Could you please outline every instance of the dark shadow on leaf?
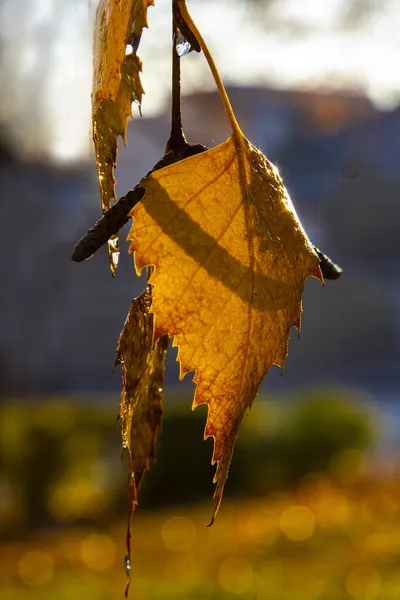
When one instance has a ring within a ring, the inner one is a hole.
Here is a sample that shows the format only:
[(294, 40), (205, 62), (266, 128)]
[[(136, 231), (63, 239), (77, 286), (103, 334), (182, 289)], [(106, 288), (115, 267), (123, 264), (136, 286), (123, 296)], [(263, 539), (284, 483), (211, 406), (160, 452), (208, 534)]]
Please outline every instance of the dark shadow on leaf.
[[(293, 263), (293, 278), (286, 282), (279, 277), (280, 265), (282, 261), (287, 261), (287, 257), (282, 252), (276, 254), (273, 258), (274, 266), (270, 277), (256, 270), (253, 274), (249, 267), (242, 264), (223, 247), (182, 209), (170, 197), (166, 191), (158, 182), (153, 181), (152, 195), (158, 200), (154, 202), (150, 199), (146, 201), (146, 194), (142, 202), (147, 212), (161, 228), (163, 232), (182, 248), (186, 254), (190, 257), (212, 277), (219, 281), (245, 302), (251, 304), (253, 308), (265, 311), (270, 310), (277, 310), (285, 308), (293, 294), (294, 284), (293, 279), (298, 279), (296, 272), (296, 265)], [(264, 252), (272, 252), (264, 244)], [(243, 210), (241, 205), (237, 210)], [(159, 209), (162, 204), (164, 209)]]

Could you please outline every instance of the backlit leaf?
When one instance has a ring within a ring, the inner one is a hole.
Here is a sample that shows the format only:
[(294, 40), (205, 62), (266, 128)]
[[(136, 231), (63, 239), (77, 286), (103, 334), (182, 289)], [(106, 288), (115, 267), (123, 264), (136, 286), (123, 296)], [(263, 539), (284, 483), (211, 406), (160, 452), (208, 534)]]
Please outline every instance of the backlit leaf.
[(193, 381), (197, 384), (193, 408), (201, 404), (208, 404), (208, 415), (204, 438), (214, 436), (213, 463), (217, 462), (214, 518), (220, 504), (239, 427), (246, 410), (250, 407), (271, 364), (283, 367), (291, 325), (300, 328), (301, 297), (305, 280), (310, 274), (322, 280), (318, 258), (300, 223), (277, 170), (242, 134), (237, 133), (221, 145), (156, 172), (141, 182), (146, 192), (141, 202), (132, 211), (133, 222), (129, 237), (138, 275), (148, 264), (156, 267), (149, 282), (154, 286), (151, 312), (154, 316), (155, 340), (164, 335), (173, 336), (178, 352), (181, 379), (188, 371), (194, 371)]

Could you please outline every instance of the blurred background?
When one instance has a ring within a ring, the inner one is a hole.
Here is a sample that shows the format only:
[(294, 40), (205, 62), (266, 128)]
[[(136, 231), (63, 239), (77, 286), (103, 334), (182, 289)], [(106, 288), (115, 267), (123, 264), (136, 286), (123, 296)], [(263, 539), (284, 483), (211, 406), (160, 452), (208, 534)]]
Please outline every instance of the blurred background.
[[(131, 597), (137, 600), (170, 599), (383, 600), (400, 598), (400, 311), (400, 154), (399, 3), (395, 0), (190, 0), (189, 7), (216, 58), (242, 130), (278, 166), (310, 239), (345, 270), (341, 279), (321, 287), (315, 279), (306, 282), (301, 340), (292, 334), (284, 375), (274, 366), (241, 430), (221, 510), (214, 526), (206, 529), (212, 513), (212, 441), (202, 442), (205, 410), (190, 411), (193, 386), (189, 376), (179, 385), (175, 349), (169, 349), (165, 386), (165, 421), (159, 441), (158, 460), (145, 478), (134, 523)], [(121, 458), (118, 415), (120, 372), (112, 369), (118, 337), (133, 297), (142, 291), (146, 282), (136, 277), (123, 232), (121, 257), (116, 279), (111, 278), (104, 248), (83, 265), (70, 262), (72, 247), (101, 214), (90, 128), (91, 49), (96, 0), (0, 0), (0, 192), (3, 257), (0, 267), (0, 600), (43, 599), (105, 600), (123, 597), (125, 538), (128, 503), (128, 466)], [(136, 108), (128, 132), (128, 147), (120, 147), (117, 175), (119, 196), (135, 185), (161, 156), (169, 131), (170, 65), (170, 0), (156, 0), (140, 47), (145, 91), (141, 119)], [(229, 136), (228, 124), (203, 57), (193, 53), (183, 58), (183, 120), (188, 141), (213, 146)]]

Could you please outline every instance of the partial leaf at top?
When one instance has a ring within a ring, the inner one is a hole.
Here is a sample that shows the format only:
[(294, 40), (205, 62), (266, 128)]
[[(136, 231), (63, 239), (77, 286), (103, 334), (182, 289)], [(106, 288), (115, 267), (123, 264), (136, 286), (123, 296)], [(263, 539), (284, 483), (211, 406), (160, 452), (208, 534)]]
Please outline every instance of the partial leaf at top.
[[(143, 28), (147, 26), (147, 8), (154, 4), (153, 0), (100, 0), (96, 16), (94, 40), (94, 64), (92, 98), (92, 116), (93, 136), (103, 213), (110, 209), (112, 201), (116, 201), (114, 171), (116, 163), (118, 138), (119, 134), (126, 144), (126, 132), (128, 119), (131, 115), (131, 102), (136, 101), (140, 107), (143, 91), (140, 78), (142, 67), (140, 59), (136, 54)], [(110, 267), (114, 275), (117, 266), (119, 253), (118, 236), (114, 235), (109, 242)], [(126, 54), (126, 44), (130, 44), (133, 50), (130, 54)]]
[(310, 275), (322, 279), (317, 256), (300, 223), (277, 170), (246, 138), (235, 135), (218, 147), (155, 172), (141, 183), (146, 192), (141, 202), (132, 211), (133, 222), (129, 237), (138, 275), (148, 264), (155, 267), (150, 283), (154, 285), (151, 311), (154, 316), (155, 340), (166, 334), (174, 337), (174, 345), (178, 346), (181, 379), (188, 371), (194, 371), (193, 381), (197, 384), (193, 407), (203, 404), (209, 405), (205, 437), (214, 436), (213, 463), (217, 462), (214, 517), (218, 509), (227, 477), (235, 440), (243, 417), (257, 395), (261, 383), (272, 363), (281, 366), (286, 358), (290, 327), (300, 328), (301, 298), (305, 280)]

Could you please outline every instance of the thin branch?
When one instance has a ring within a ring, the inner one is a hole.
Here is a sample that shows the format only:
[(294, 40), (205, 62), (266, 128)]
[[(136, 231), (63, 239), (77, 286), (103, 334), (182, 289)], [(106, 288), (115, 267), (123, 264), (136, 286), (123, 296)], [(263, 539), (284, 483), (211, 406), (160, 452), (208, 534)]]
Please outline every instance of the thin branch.
[(178, 30), (176, 20), (176, 16), (178, 12), (176, 0), (172, 0), (172, 98), (171, 121), (171, 130), (169, 139), (166, 145), (165, 152), (172, 150), (179, 150), (185, 147), (187, 144), (185, 137), (183, 133), (181, 111), (181, 80), (180, 57), (178, 54), (176, 46), (177, 44)]
[[(130, 213), (133, 208), (143, 197), (145, 191), (140, 182), (124, 196), (99, 219), (94, 226), (90, 228), (74, 247), (71, 258), (75, 262), (82, 262), (90, 258), (102, 245), (106, 244), (109, 238), (117, 233), (130, 219)], [(205, 146), (199, 144), (191, 145), (185, 142), (185, 146), (178, 150), (171, 149), (160, 159), (146, 177), (150, 176), (152, 172), (163, 168), (184, 159), (207, 150)]]

